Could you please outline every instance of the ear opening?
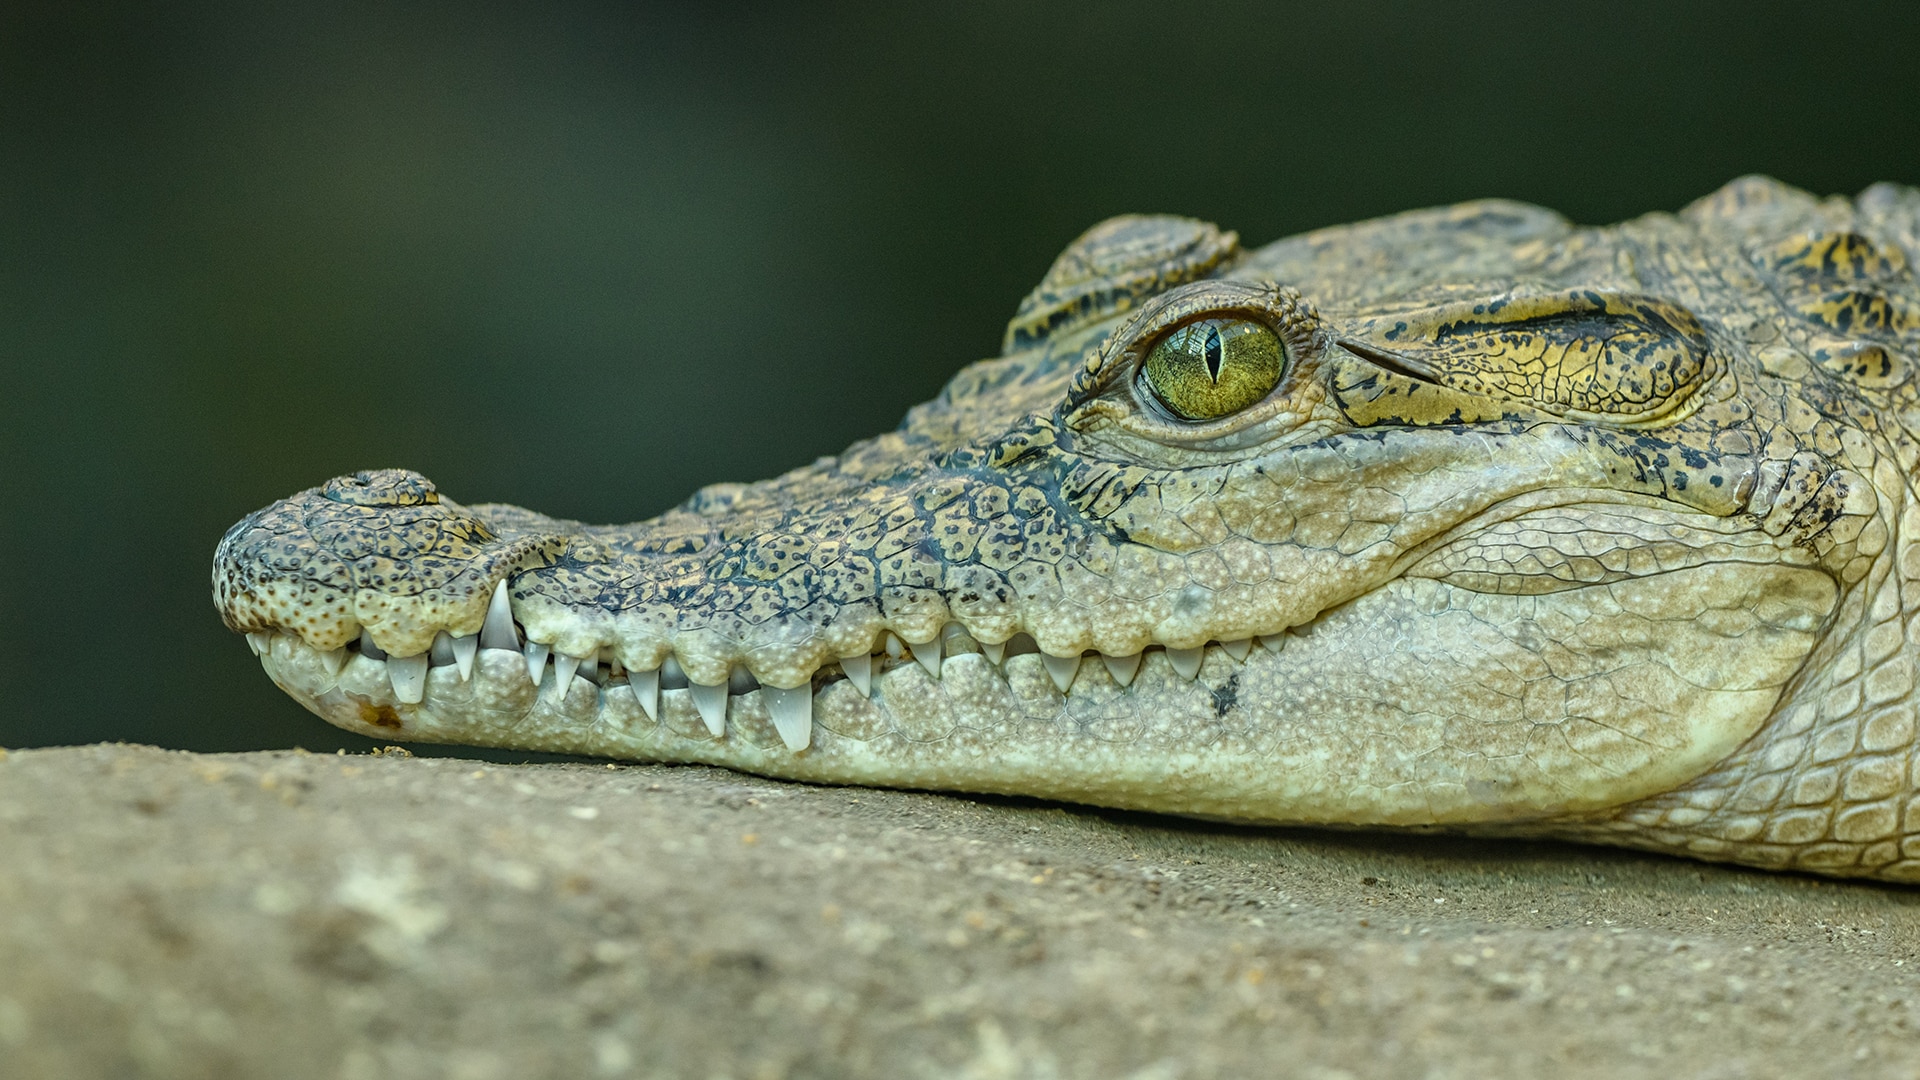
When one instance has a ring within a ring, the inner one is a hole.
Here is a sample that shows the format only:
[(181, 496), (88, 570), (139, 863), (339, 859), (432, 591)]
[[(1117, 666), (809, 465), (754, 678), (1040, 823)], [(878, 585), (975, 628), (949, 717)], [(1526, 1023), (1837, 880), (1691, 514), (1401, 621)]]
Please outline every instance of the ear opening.
[(1350, 352), (1397, 375), (1502, 402), (1515, 403), (1551, 415), (1628, 427), (1665, 423), (1688, 413), (1688, 403), (1712, 375), (1710, 342), (1694, 314), (1671, 302), (1643, 295), (1582, 289), (1538, 295), (1504, 295), (1477, 302), (1450, 304), (1372, 319), (1341, 336), (1340, 344)]

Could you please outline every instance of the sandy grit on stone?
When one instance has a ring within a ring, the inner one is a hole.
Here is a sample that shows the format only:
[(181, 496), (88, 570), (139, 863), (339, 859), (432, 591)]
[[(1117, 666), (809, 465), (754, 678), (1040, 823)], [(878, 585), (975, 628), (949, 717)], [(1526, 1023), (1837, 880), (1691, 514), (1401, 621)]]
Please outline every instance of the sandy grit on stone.
[(1920, 893), (1898, 887), (1842, 884), (1572, 846), (1240, 829), (1042, 804), (785, 784), (701, 768), (486, 764), (462, 760), (263, 753), (205, 756), (129, 745), (12, 752), (0, 761), (0, 1075), (26, 1077), (518, 1078), (523, 1077), (890, 1077), (1063, 1078), (1622, 1076), (1914, 1076), (1920, 1058)]

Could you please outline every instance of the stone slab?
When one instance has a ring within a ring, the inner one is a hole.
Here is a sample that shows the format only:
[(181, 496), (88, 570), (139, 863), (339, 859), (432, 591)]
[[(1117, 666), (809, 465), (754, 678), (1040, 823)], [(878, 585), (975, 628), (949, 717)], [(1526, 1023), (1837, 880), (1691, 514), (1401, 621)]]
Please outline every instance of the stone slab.
[(784, 784), (706, 768), (541, 764), (286, 752), (204, 755), (124, 745), (17, 751), (0, 758), (0, 1076), (507, 1080), (521, 1077), (884, 1078), (1575, 1077), (1920, 1076), (1920, 890), (1824, 881), (1566, 845), (1228, 827), (1030, 802)]

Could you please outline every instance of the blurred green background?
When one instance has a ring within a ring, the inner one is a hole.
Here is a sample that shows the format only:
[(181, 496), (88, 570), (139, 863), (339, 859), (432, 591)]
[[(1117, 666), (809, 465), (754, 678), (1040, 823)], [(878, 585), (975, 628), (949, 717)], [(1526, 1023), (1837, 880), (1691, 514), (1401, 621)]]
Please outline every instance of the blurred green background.
[(359, 467), (412, 466), (460, 501), (508, 501), (591, 521), (649, 517), (708, 481), (764, 477), (889, 427), (963, 363), (995, 351), (1004, 321), (1060, 248), (1090, 223), (1118, 211), (1175, 211), (1218, 221), (1254, 244), (1325, 224), (1489, 194), (1537, 201), (1593, 223), (1679, 206), (1743, 172), (1765, 172), (1820, 192), (1854, 192), (1877, 179), (1920, 181), (1919, 5), (1159, 4), (800, 5), (220, 3), (110, 7), (14, 1), (0, 16), (0, 746), (126, 739), (201, 750), (369, 745), (313, 719), (273, 688), (208, 601), (209, 558), (226, 526), (269, 501)]

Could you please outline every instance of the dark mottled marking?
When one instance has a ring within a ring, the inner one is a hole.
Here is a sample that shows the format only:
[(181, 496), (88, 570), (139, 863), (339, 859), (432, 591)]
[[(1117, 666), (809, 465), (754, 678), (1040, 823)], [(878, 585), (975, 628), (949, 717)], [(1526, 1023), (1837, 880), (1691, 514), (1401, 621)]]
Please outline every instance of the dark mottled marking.
[(1224, 718), (1228, 711), (1234, 707), (1238, 700), (1238, 686), (1240, 675), (1236, 672), (1219, 688), (1209, 689), (1216, 717)]

